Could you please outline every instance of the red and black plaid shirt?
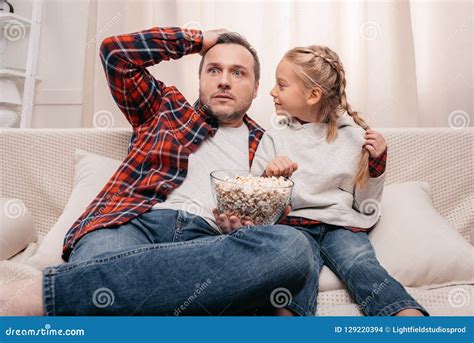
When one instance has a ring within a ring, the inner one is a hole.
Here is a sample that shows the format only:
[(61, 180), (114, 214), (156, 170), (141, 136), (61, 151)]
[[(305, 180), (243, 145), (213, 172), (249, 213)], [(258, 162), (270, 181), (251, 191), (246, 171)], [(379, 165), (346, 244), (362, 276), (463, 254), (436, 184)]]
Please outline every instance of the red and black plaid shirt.
[[(187, 173), (189, 155), (198, 149), (205, 139), (213, 136), (218, 128), (216, 120), (206, 115), (202, 109), (189, 104), (176, 87), (166, 85), (154, 78), (146, 68), (165, 60), (178, 59), (187, 54), (200, 52), (202, 45), (202, 32), (195, 30), (183, 30), (179, 28), (154, 28), (144, 31), (106, 38), (100, 48), (100, 57), (113, 98), (134, 129), (128, 155), (115, 173), (92, 202), (69, 230), (65, 237), (62, 258), (67, 261), (71, 252), (78, 240), (86, 234), (96, 229), (116, 227), (129, 221), (152, 208), (154, 204), (164, 201), (168, 195), (184, 181)], [(265, 131), (246, 115), (242, 118), (249, 129), (249, 167), (251, 166), (258, 144)]]
[[(369, 157), (369, 167), (370, 177), (374, 178), (380, 176), (384, 173), (386, 164), (387, 154), (387, 148), (379, 157), (375, 158)], [(308, 219), (309, 218), (287, 216), (284, 220), (280, 220), (279, 224), (287, 225), (291, 226), (308, 227), (312, 225), (316, 225), (321, 223), (320, 221)], [(367, 229), (352, 227), (345, 227), (353, 232), (369, 231), (371, 228)]]

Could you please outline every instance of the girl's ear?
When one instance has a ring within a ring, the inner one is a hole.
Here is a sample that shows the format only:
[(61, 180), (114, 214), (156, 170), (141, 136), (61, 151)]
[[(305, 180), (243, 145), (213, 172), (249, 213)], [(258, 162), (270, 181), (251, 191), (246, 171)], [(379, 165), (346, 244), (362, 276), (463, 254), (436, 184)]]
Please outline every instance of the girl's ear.
[(317, 87), (315, 87), (308, 93), (307, 100), (307, 104), (310, 105), (315, 105), (319, 103), (322, 97), (322, 92), (321, 88)]

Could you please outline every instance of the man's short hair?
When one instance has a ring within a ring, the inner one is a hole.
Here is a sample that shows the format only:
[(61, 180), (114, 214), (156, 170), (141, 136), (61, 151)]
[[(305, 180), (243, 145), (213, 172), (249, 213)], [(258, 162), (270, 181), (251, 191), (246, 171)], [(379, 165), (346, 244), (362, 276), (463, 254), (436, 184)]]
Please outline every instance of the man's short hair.
[[(254, 59), (254, 67), (255, 81), (259, 81), (260, 77), (260, 64), (258, 56), (256, 51), (250, 44), (245, 37), (236, 32), (229, 32), (227, 33), (220, 34), (215, 45), (222, 44), (236, 44), (242, 46), (248, 50), (252, 55)], [(207, 51), (202, 57), (199, 67), (199, 75), (200, 75), (203, 67), (204, 61)]]

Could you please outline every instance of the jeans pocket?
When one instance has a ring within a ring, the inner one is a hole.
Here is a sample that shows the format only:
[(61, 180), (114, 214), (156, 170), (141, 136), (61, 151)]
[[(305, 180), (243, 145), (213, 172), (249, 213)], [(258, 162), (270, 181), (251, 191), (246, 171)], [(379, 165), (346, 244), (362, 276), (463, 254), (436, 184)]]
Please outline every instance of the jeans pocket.
[(186, 241), (204, 237), (217, 236), (221, 235), (222, 233), (208, 223), (205, 219), (201, 217), (185, 211), (178, 210), (178, 217), (176, 222), (175, 235), (174, 242), (182, 241)]

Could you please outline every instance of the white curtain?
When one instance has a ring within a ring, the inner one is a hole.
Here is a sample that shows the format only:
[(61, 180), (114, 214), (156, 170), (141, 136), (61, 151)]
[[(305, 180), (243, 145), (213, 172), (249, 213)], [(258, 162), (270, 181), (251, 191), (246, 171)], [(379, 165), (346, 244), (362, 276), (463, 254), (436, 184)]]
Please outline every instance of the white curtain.
[[(242, 33), (259, 52), (262, 68), (259, 94), (249, 111), (250, 115), (267, 129), (270, 125), (273, 108), (269, 92), (273, 85), (275, 67), (285, 51), (295, 46), (315, 44), (326, 45), (337, 52), (345, 65), (348, 85), (348, 98), (353, 108), (360, 111), (372, 127), (446, 127), (473, 126), (473, 32), (473, 2), (387, 1), (382, 2), (326, 1), (200, 1), (156, 0), (152, 1), (90, 0), (89, 5), (89, 24), (84, 81), (84, 104), (82, 118), (82, 127), (94, 127), (94, 114), (105, 112), (112, 114), (112, 127), (128, 126), (109, 93), (98, 54), (101, 41), (108, 36), (138, 31), (156, 26), (186, 26), (204, 29), (225, 28)], [(168, 84), (176, 85), (191, 103), (198, 97), (198, 65), (201, 57), (196, 54), (177, 61), (165, 62), (150, 68), (153, 75)]]

